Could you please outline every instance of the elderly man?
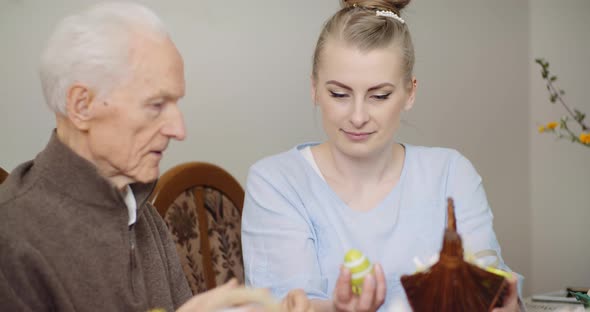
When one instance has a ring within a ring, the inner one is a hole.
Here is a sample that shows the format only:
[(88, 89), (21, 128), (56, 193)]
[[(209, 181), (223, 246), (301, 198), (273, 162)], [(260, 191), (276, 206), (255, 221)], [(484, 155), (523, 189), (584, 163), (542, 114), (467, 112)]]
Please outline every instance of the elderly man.
[[(237, 290), (235, 281), (193, 298), (179, 263), (174, 246), (163, 221), (147, 200), (159, 174), (159, 162), (171, 139), (184, 140), (186, 133), (178, 102), (186, 92), (182, 58), (157, 16), (145, 7), (129, 3), (105, 3), (65, 19), (59, 24), (50, 39), (41, 61), (41, 79), (47, 104), (56, 115), (57, 126), (45, 148), (32, 160), (17, 167), (0, 189), (0, 305), (4, 311), (71, 311), (94, 310), (117, 311), (145, 311), (156, 308), (207, 311), (213, 311), (227, 304), (235, 305), (245, 300), (231, 296), (231, 290)], [(310, 304), (301, 292), (293, 292), (282, 304), (286, 310), (306, 310)], [(246, 291), (246, 301), (262, 294)]]

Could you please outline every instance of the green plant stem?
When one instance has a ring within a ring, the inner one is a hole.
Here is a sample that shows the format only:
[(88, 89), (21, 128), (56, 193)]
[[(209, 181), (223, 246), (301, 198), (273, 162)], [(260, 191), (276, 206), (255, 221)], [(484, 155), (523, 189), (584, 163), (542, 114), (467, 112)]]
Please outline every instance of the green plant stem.
[[(579, 124), (583, 131), (588, 131), (590, 128), (583, 123), (583, 122), (576, 119), (576, 116), (569, 106), (565, 103), (560, 94), (553, 84), (549, 78), (547, 78), (547, 85), (550, 89), (550, 93), (551, 91), (570, 115), (574, 121), (575, 121)], [(572, 132), (568, 130), (568, 132), (570, 132), (571, 133)]]
[[(590, 144), (584, 144), (575, 133), (573, 133), (570, 129), (566, 127), (566, 128), (561, 129), (564, 130), (570, 135), (570, 139), (573, 139), (573, 141), (578, 143), (589, 148), (590, 148)], [(561, 138), (566, 138), (560, 134), (558, 134), (558, 137)]]

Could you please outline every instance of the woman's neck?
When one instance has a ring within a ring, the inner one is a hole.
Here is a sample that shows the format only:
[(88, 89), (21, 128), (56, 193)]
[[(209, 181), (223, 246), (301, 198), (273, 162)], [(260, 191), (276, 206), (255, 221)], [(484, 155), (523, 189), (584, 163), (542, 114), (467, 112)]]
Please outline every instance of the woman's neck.
[(356, 157), (352, 157), (341, 152), (334, 146), (327, 142), (313, 148), (311, 148), (319, 168), (326, 179), (334, 181), (339, 181), (362, 185), (376, 185), (393, 180), (398, 180), (402, 169), (405, 156), (404, 146), (396, 143), (389, 144), (381, 150), (362, 158)]

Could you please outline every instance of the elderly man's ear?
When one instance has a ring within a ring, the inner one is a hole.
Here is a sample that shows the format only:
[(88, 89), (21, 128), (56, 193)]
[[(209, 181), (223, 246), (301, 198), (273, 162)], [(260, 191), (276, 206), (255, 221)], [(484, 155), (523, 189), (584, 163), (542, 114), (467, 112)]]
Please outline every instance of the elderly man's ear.
[(87, 86), (80, 84), (74, 84), (69, 88), (66, 99), (66, 105), (67, 119), (77, 128), (82, 131), (88, 130), (90, 122), (93, 116), (92, 105), (97, 105), (94, 102), (94, 94)]

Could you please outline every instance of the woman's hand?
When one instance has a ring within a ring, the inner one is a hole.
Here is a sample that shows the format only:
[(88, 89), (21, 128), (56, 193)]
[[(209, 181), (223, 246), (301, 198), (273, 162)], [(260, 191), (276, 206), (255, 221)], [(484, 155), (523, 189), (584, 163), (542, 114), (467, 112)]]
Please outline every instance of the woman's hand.
[(515, 312), (520, 311), (520, 307), (518, 301), (517, 280), (514, 276), (507, 281), (509, 282), (508, 291), (503, 301), (503, 306), (498, 308), (493, 309), (492, 312)]
[(374, 264), (374, 273), (371, 273), (365, 277), (362, 288), (362, 292), (360, 296), (355, 295), (352, 291), (351, 282), (351, 273), (347, 268), (341, 267), (339, 276), (335, 286), (333, 297), (333, 305), (334, 311), (343, 312), (372, 312), (377, 310), (384, 302), (386, 294), (386, 282), (383, 270), (380, 264)]

